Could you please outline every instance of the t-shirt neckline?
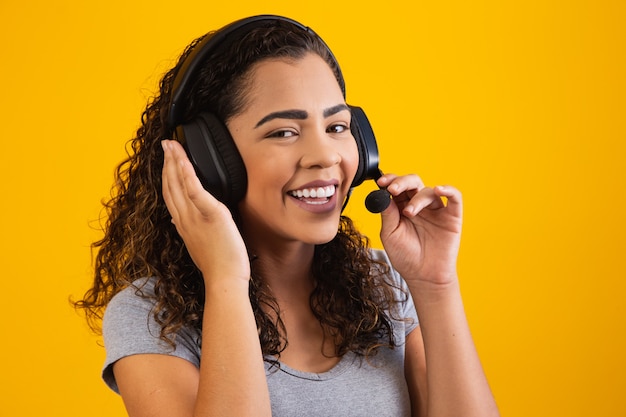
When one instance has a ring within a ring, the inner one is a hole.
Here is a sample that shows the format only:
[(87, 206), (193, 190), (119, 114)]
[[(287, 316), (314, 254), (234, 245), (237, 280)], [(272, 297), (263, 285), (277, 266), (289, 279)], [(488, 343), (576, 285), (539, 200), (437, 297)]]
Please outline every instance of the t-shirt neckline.
[(276, 371), (285, 373), (298, 378), (315, 381), (323, 381), (335, 378), (347, 371), (355, 360), (357, 360), (357, 355), (352, 352), (347, 352), (340, 360), (340, 361), (327, 371), (319, 373), (307, 372), (302, 371), (292, 368), (285, 364), (279, 361), (279, 370), (276, 366), (272, 367), (271, 363), (268, 364), (270, 373)]

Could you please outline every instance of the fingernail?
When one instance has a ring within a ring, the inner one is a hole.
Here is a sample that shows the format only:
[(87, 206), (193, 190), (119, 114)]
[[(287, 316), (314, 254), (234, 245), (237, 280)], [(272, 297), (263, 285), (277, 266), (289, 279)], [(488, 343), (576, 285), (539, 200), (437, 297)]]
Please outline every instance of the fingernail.
[(166, 140), (162, 140), (161, 143), (163, 150), (166, 151), (169, 149), (169, 145), (168, 145)]

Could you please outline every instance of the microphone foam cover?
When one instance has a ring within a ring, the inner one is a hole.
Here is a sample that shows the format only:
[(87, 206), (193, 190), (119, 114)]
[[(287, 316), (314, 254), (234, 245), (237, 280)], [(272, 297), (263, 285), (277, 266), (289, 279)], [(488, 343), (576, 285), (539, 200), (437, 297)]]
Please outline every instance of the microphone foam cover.
[(373, 191), (367, 196), (365, 201), (365, 205), (368, 210), (373, 213), (379, 213), (385, 210), (389, 205), (391, 201), (391, 196), (389, 192), (385, 190), (381, 189)]

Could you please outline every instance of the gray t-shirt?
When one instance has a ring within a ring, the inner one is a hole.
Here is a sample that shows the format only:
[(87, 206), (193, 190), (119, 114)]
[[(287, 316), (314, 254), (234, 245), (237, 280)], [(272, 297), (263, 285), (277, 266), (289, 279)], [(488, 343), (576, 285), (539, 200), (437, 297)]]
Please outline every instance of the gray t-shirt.
[[(396, 297), (402, 301), (398, 310), (400, 317), (412, 319), (408, 321), (392, 321), (397, 345), (395, 349), (381, 348), (374, 357), (363, 358), (352, 353), (347, 354), (329, 371), (321, 373), (309, 373), (295, 370), (281, 363), (279, 368), (266, 362), (266, 372), (273, 417), (294, 416), (343, 416), (410, 416), (410, 401), (404, 374), (404, 347), (406, 336), (418, 326), (417, 316), (413, 302), (407, 289), (408, 299), (400, 294)], [(176, 349), (159, 339), (160, 326), (154, 321), (152, 300), (140, 296), (138, 293), (151, 294), (153, 290), (153, 280), (145, 279), (118, 293), (111, 301), (106, 310), (103, 323), (103, 333), (106, 350), (106, 356), (103, 372), (103, 379), (114, 392), (119, 392), (112, 369), (115, 362), (124, 357), (136, 354), (163, 354), (176, 356), (187, 360), (199, 368), (201, 359), (200, 334), (191, 328), (182, 328), (175, 337)], [(372, 252), (377, 259), (389, 262), (386, 253), (376, 250)], [(406, 289), (406, 282), (392, 269), (392, 278)]]

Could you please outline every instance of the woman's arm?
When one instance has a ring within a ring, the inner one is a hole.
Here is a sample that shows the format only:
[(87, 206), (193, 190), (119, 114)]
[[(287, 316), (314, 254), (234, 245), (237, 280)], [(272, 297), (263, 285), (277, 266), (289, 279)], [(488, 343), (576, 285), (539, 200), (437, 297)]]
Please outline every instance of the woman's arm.
[(427, 407), (428, 391), (426, 361), (425, 356), (423, 339), (420, 326), (418, 326), (406, 337), (405, 352), (405, 376), (407, 383), (411, 400), (412, 417), (423, 417), (427, 415)]
[(249, 416), (270, 416), (271, 411), (262, 355), (255, 321), (248, 295), (250, 271), (245, 246), (228, 210), (203, 189), (181, 145), (177, 142), (165, 141), (163, 145), (165, 153), (163, 173), (163, 195), (172, 219), (192, 258), (202, 273), (205, 284), (205, 300), (202, 337), (202, 358), (199, 370), (184, 360), (164, 355), (136, 355), (119, 360), (114, 366), (115, 377), (130, 417), (149, 416), (221, 416), (226, 415)]
[[(499, 416), (496, 404), (489, 387), (476, 351), (463, 308), (460, 292), (457, 286), (446, 291), (427, 295), (422, 292), (421, 296), (414, 297), (421, 325), (408, 336), (406, 348), (407, 366), (407, 381), (413, 380), (414, 384), (410, 383), (412, 401), (418, 398), (421, 412), (417, 416)], [(413, 295), (419, 291), (412, 290)]]
[(416, 415), (433, 417), (454, 416), (475, 417), (498, 416), (499, 413), (479, 360), (467, 322), (462, 301), (456, 269), (462, 222), (462, 200), (460, 192), (452, 187), (426, 188), (418, 176), (397, 177), (393, 175), (385, 175), (378, 181), (379, 185), (387, 188), (394, 198), (390, 207), (384, 211), (381, 238), (393, 266), (406, 280), (415, 303), (421, 326), (410, 334), (407, 341), (407, 378), (413, 401), (420, 404), (414, 411)]

